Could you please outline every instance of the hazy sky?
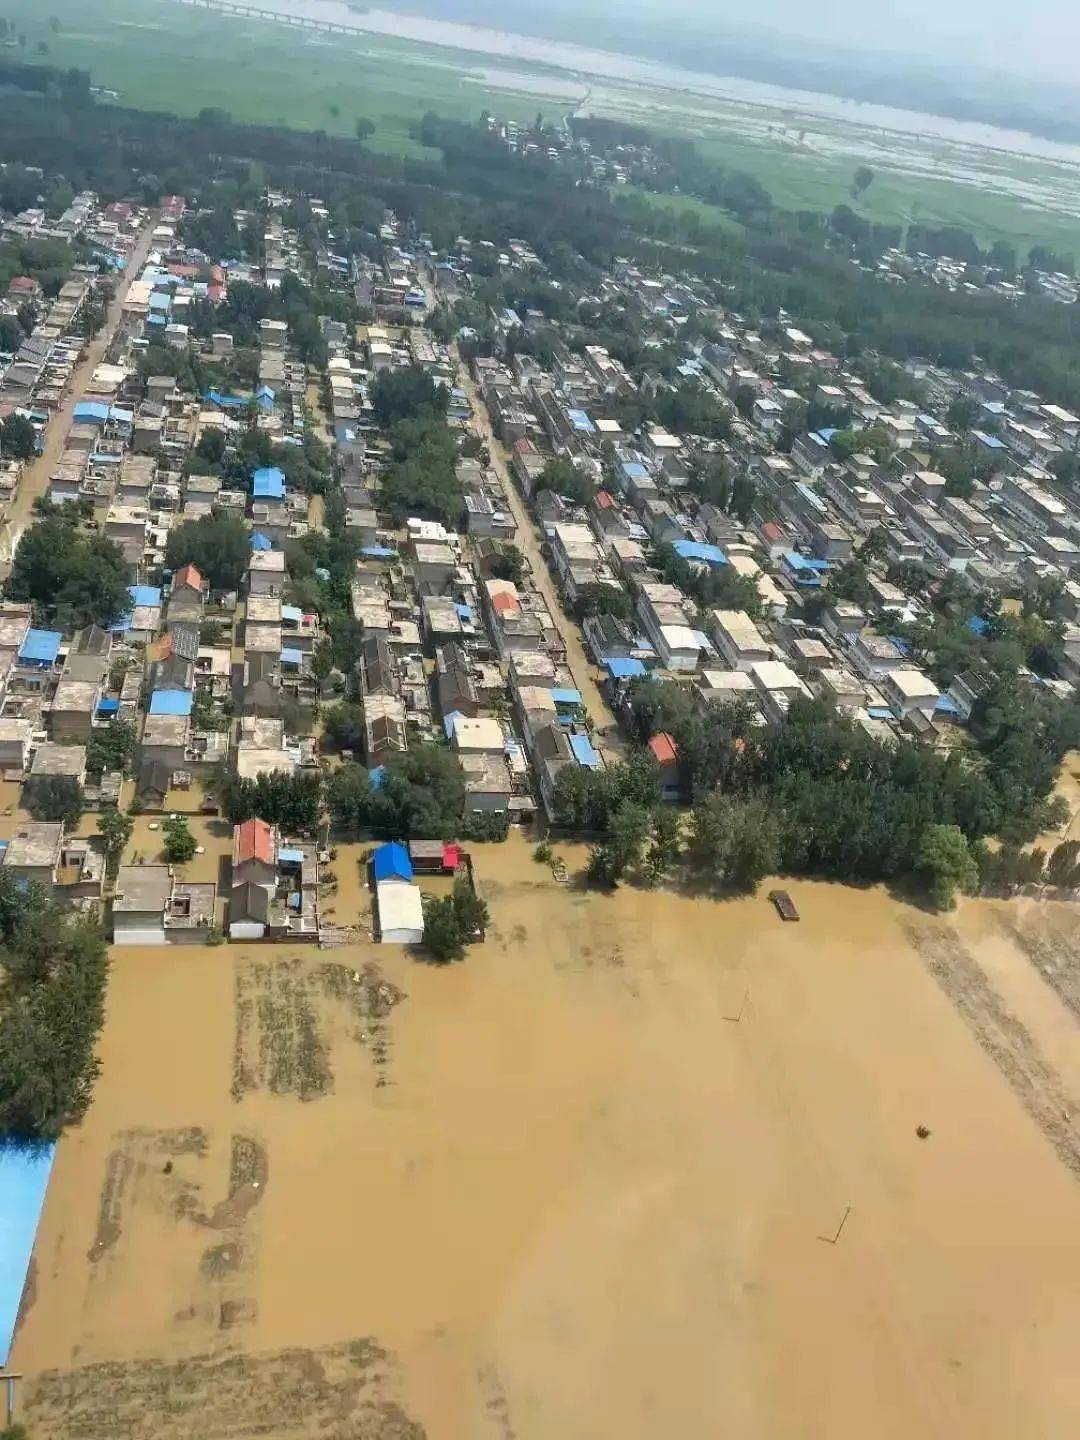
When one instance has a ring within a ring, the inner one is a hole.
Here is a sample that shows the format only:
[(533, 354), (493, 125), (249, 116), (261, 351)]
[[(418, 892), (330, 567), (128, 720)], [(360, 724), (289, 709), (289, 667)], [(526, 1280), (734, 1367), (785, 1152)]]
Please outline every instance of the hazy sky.
[[(944, 63), (987, 66), (1075, 81), (1080, 78), (1080, 0), (827, 0), (813, 5), (801, 0), (679, 0), (671, 9), (708, 15), (721, 24), (744, 24), (859, 48), (931, 56)], [(626, 0), (630, 9), (645, 9), (654, 14), (667, 8), (664, 0)]]

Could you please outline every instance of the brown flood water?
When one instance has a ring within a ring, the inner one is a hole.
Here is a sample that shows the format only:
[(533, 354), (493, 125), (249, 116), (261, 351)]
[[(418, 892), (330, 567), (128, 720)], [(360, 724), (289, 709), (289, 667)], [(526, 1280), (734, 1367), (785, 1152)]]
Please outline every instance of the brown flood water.
[[(943, 928), (871, 891), (793, 886), (802, 924), (783, 926), (764, 897), (730, 904), (625, 890), (605, 899), (557, 886), (515, 838), (477, 854), (494, 928), (462, 965), (435, 969), (392, 947), (235, 947), (115, 952), (97, 1098), (85, 1123), (60, 1145), (36, 1250), (36, 1274), (12, 1360), (25, 1374), (21, 1410), (38, 1440), (372, 1437), (376, 1440), (576, 1440), (720, 1436), (764, 1440), (1069, 1437), (1079, 1434), (1080, 1186), (984, 1035), (980, 994), (953, 1002), (923, 961), (943, 934), (969, 958), (992, 928), (997, 966), (1030, 964), (979, 906)], [(1072, 1089), (1058, 1000), (1040, 980), (1031, 991), (1025, 1043), (1038, 1050), (1044, 1006), (1053, 1010), (1040, 1081)], [(359, 890), (341, 853), (340, 922), (354, 921)]]

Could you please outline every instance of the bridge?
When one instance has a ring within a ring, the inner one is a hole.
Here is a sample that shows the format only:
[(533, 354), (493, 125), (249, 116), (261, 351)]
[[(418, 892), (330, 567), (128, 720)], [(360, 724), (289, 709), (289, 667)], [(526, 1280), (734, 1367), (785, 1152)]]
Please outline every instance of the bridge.
[(294, 29), (304, 29), (323, 33), (356, 36), (369, 36), (369, 32), (361, 26), (291, 14), (246, 3), (241, 0), (176, 0), (176, 2), (191, 7), (230, 16), (272, 22)]

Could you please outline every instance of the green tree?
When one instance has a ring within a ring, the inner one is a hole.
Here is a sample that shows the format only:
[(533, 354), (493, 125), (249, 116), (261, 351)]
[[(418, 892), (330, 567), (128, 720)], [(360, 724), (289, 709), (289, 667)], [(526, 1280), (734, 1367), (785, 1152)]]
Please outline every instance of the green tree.
[(97, 821), (97, 828), (104, 851), (110, 863), (114, 866), (118, 863), (133, 833), (134, 821), (130, 815), (118, 809), (110, 809), (100, 812)]
[(37, 617), (68, 630), (92, 624), (106, 626), (131, 609), (128, 589), (128, 568), (122, 552), (110, 540), (80, 534), (72, 520), (65, 517), (50, 517), (29, 528), (20, 539), (6, 588), (7, 598), (33, 603)]
[(872, 169), (865, 165), (861, 165), (854, 171), (853, 184), (853, 193), (858, 199), (865, 193), (872, 183), (875, 177)]
[(355, 130), (356, 138), (362, 142), (369, 138), (375, 131), (376, 127), (373, 121), (365, 117), (358, 117), (355, 123)]
[(681, 854), (681, 823), (678, 811), (669, 806), (661, 806), (652, 815), (652, 834), (646, 857), (647, 873), (652, 884), (659, 883), (663, 878), (677, 863)]
[(452, 898), (456, 916), (467, 943), (485, 932), (490, 920), (488, 908), (476, 892), (468, 877), (460, 874), (455, 881), (452, 893)]
[(71, 829), (78, 825), (84, 809), (84, 797), (82, 787), (73, 775), (32, 775), (26, 781), (23, 791), (23, 800), (25, 807), (36, 821), (61, 821)]
[(364, 715), (362, 706), (354, 703), (345, 702), (327, 708), (323, 713), (323, 743), (331, 749), (361, 751), (365, 741)]
[(435, 382), (426, 370), (416, 364), (379, 372), (371, 386), (370, 399), (378, 423), (386, 430), (399, 421), (426, 417), (445, 417), (449, 403), (449, 392), (446, 386)]
[(974, 893), (978, 885), (978, 870), (964, 833), (958, 826), (949, 824), (935, 824), (928, 827), (924, 833), (916, 859), (916, 868), (923, 878), (930, 901), (937, 910), (949, 910), (954, 907), (956, 891), (967, 894)]
[(36, 431), (32, 421), (14, 412), (0, 424), (0, 457), (27, 461), (33, 458), (36, 452)]
[(127, 772), (135, 750), (136, 738), (134, 727), (124, 720), (114, 719), (106, 725), (93, 728), (87, 744), (86, 761), (88, 774), (99, 776), (104, 772)]
[(249, 535), (245, 523), (237, 517), (209, 515), (186, 521), (169, 531), (166, 546), (166, 564), (174, 571), (189, 563), (194, 564), (213, 589), (237, 590), (246, 571), (250, 555)]
[(165, 852), (169, 862), (182, 864), (191, 860), (195, 855), (197, 844), (186, 819), (182, 816), (171, 816), (164, 822)]
[(517, 584), (521, 582), (525, 573), (525, 557), (519, 548), (512, 543), (506, 543), (490, 561), (490, 572), (492, 576)]
[(438, 963), (447, 963), (464, 958), (468, 937), (452, 895), (439, 898), (426, 899), (424, 910), (424, 946)]

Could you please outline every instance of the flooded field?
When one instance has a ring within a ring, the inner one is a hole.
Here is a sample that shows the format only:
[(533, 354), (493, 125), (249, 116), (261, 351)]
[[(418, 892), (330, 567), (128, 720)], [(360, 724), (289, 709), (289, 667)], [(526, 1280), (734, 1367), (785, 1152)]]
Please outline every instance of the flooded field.
[[(88, 1120), (60, 1144), (12, 1363), (26, 1373), (20, 1407), (37, 1440), (214, 1440), (252, 1436), (388, 1440), (590, 1440), (656, 1436), (908, 1440), (913, 1436), (1063, 1439), (1080, 1433), (1080, 1379), (1072, 1359), (1080, 1320), (1080, 1186), (1069, 1165), (1080, 1078), (1072, 1014), (1007, 926), (1080, 953), (1080, 925), (1064, 907), (967, 905), (952, 924), (929, 919), (874, 892), (796, 885), (802, 924), (783, 926), (764, 898), (723, 905), (652, 892), (595, 897), (555, 883), (518, 840), (478, 851), (478, 875), (493, 915), (488, 941), (453, 968), (431, 967), (392, 947), (127, 950), (114, 956), (101, 1082)], [(361, 898), (346, 851), (339, 856), (341, 922)]]

